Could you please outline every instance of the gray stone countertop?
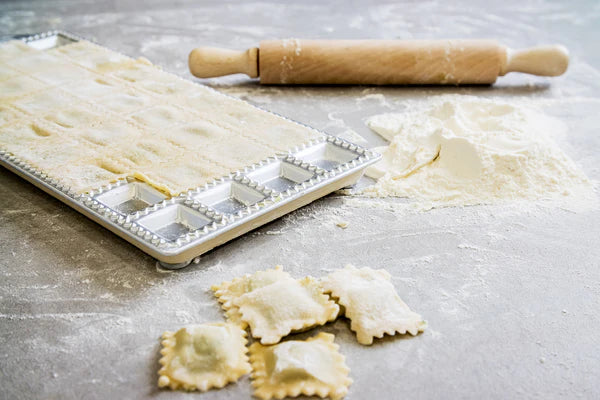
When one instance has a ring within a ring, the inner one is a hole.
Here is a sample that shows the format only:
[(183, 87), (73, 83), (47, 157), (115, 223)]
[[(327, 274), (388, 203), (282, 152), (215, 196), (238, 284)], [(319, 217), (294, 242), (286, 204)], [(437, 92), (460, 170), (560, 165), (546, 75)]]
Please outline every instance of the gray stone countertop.
[[(161, 332), (187, 324), (223, 320), (223, 314), (209, 290), (210, 285), (282, 263), (296, 278), (308, 274), (318, 277), (347, 263), (388, 269), (402, 298), (429, 321), (428, 331), (416, 337), (388, 337), (369, 347), (359, 345), (344, 319), (320, 328), (335, 333), (354, 380), (346, 399), (445, 398), (600, 398), (600, 211), (577, 212), (535, 204), (436, 209), (426, 212), (407, 212), (395, 207), (401, 199), (350, 207), (340, 195), (331, 195), (206, 254), (188, 268), (173, 273), (158, 268), (155, 260), (3, 168), (0, 173), (0, 399), (86, 399), (181, 398), (226, 399), (251, 398), (249, 378), (202, 395), (160, 390), (156, 386)], [(600, 51), (600, 3), (540, 1), (466, 2), (427, 1), (399, 2), (339, 1), (275, 2), (89, 1), (54, 0), (46, 1), (3, 1), (0, 5), (0, 37), (63, 28), (133, 56), (143, 56), (177, 74), (188, 76), (186, 63), (188, 51), (199, 44), (244, 49), (268, 38), (495, 38), (513, 47), (560, 42), (570, 49), (573, 63), (563, 77), (551, 79), (514, 74), (501, 79), (492, 87), (441, 88), (361, 87), (263, 87), (240, 76), (206, 80), (208, 85), (333, 134), (359, 133), (375, 146), (384, 143), (364, 125), (364, 118), (381, 112), (402, 111), (402, 101), (446, 92), (510, 98), (525, 97), (538, 102), (569, 126), (569, 132), (560, 145), (595, 182), (600, 178)], [(346, 230), (335, 226), (338, 218), (350, 223)]]

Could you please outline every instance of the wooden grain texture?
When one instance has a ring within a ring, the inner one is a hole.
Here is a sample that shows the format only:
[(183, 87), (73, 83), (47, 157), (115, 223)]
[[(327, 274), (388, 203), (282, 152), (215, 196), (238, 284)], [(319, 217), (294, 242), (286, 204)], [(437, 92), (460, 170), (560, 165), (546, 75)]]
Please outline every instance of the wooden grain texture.
[(393, 40), (309, 40), (290, 39), (284, 40), (261, 41), (260, 45), (259, 58), (259, 72), (261, 83), (268, 84), (374, 84), (378, 85), (403, 84), (489, 84), (494, 82), (506, 61), (506, 50), (495, 41), (487, 40), (413, 40), (409, 41)]

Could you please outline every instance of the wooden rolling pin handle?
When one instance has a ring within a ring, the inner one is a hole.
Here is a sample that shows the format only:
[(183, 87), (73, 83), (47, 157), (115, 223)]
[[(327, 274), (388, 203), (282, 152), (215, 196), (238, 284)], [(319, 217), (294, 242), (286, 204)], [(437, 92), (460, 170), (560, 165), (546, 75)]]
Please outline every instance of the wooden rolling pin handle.
[(521, 72), (541, 76), (557, 76), (561, 75), (567, 70), (569, 62), (569, 55), (568, 51), (564, 46), (558, 45), (553, 45), (549, 46), (542, 46), (519, 50), (507, 49), (507, 60), (505, 65), (501, 68), (500, 75), (504, 75), (509, 72)]
[(289, 39), (261, 41), (260, 46), (260, 55), (257, 47), (244, 51), (237, 51), (208, 47), (195, 48), (189, 55), (189, 69), (194, 76), (204, 78), (243, 73), (253, 78), (260, 76), (261, 83), (270, 84), (377, 84), (381, 85), (398, 84), (489, 84), (509, 72), (520, 72), (543, 76), (558, 76), (566, 71), (569, 61), (568, 51), (561, 45), (543, 46), (520, 50), (512, 50), (491, 40), (310, 40)]
[(245, 51), (238, 51), (209, 47), (201, 47), (192, 50), (189, 56), (188, 61), (190, 72), (195, 76), (201, 78), (219, 77), (220, 76), (238, 73), (242, 73), (254, 78), (258, 77), (258, 48), (251, 48)]

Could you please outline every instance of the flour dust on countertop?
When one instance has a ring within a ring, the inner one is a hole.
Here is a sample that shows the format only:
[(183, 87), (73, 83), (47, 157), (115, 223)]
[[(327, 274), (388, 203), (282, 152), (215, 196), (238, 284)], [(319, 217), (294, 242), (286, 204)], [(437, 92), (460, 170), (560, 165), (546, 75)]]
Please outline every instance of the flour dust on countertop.
[(367, 175), (378, 180), (375, 184), (361, 190), (364, 195), (375, 197), (404, 197), (424, 209), (443, 206), (459, 206), (503, 203), (522, 200), (549, 201), (571, 204), (575, 207), (588, 208), (597, 202), (592, 183), (573, 160), (569, 158), (556, 142), (568, 134), (568, 127), (560, 120), (545, 114), (525, 101), (508, 101), (463, 95), (444, 95), (430, 98), (425, 101), (406, 101), (404, 112), (375, 115), (367, 120), (367, 125), (390, 142), (389, 146), (375, 148), (384, 155), (381, 161), (367, 170)]

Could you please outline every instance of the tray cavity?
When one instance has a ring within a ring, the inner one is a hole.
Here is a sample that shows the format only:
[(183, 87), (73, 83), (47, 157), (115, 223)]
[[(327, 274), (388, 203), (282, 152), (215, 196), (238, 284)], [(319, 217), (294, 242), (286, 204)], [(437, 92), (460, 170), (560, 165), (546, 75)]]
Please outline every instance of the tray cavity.
[(235, 214), (249, 206), (254, 205), (267, 197), (262, 193), (236, 182), (226, 182), (206, 190), (194, 196), (193, 199), (205, 205), (222, 214)]
[(255, 171), (246, 175), (250, 179), (272, 190), (280, 192), (284, 192), (303, 182), (308, 181), (316, 175), (315, 173), (286, 162), (278, 161), (259, 168)]
[(77, 41), (76, 39), (60, 33), (55, 34), (30, 36), (19, 36), (15, 38), (27, 38), (26, 42), (29, 46), (39, 50), (46, 50), (58, 47), (72, 43)]
[(328, 171), (332, 170), (337, 167), (348, 162), (359, 158), (359, 155), (354, 152), (337, 146), (327, 142), (303, 150), (295, 154), (294, 157), (308, 163)]
[(143, 227), (155, 233), (168, 241), (175, 241), (186, 234), (202, 228), (207, 225), (213, 222), (210, 218), (192, 209), (181, 204), (175, 204), (166, 207), (144, 217), (136, 222)]
[(165, 200), (167, 196), (155, 189), (144, 183), (135, 181), (118, 187), (98, 195), (95, 199), (104, 205), (124, 215), (131, 214), (144, 209), (152, 205)]

